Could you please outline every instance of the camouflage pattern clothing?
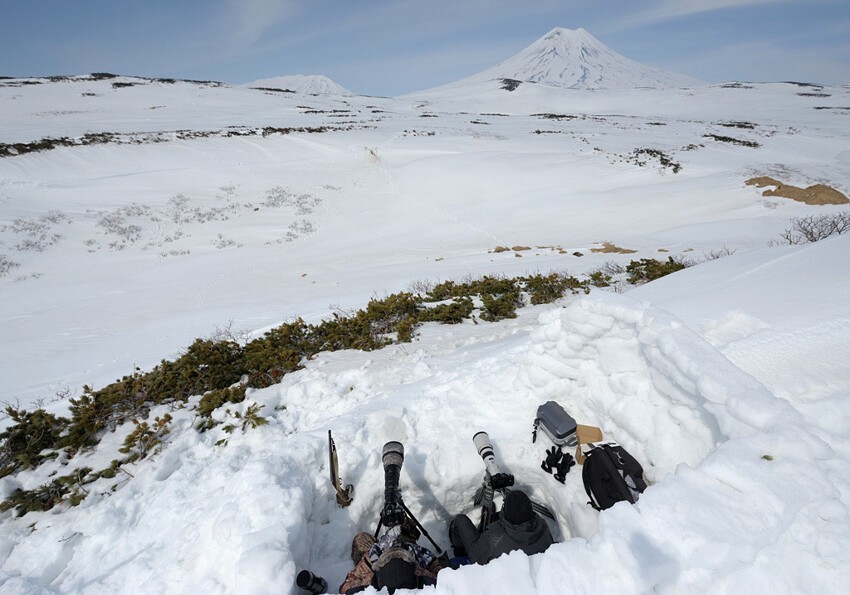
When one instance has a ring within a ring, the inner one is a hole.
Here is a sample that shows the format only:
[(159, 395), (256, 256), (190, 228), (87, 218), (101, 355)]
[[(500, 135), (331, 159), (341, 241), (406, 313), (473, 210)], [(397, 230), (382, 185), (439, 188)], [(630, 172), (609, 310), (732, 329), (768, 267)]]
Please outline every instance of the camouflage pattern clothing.
[(340, 588), (340, 593), (356, 593), (370, 586), (376, 586), (375, 574), (381, 572), (381, 568), (392, 560), (399, 559), (415, 564), (415, 573), (419, 584), (435, 584), (437, 574), (442, 568), (434, 555), (427, 549), (410, 540), (402, 531), (401, 525), (390, 529), (376, 542), (370, 534), (362, 532), (357, 534), (352, 543), (352, 560), (355, 564), (355, 568), (349, 572)]

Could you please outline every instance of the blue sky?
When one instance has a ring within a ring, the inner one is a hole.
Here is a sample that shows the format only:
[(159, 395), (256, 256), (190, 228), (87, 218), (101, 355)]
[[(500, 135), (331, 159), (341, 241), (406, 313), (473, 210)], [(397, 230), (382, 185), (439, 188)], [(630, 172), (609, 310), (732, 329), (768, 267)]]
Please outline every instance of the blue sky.
[(185, 78), (240, 83), (287, 74), (323, 74), (356, 93), (394, 96), (439, 85), (479, 72), (515, 54), (555, 27), (584, 28), (618, 53), (645, 64), (686, 74), (707, 82), (788, 80), (850, 85), (850, 0), (0, 0), (4, 35), (0, 36), (0, 76), (37, 76), (99, 72), (156, 77)]

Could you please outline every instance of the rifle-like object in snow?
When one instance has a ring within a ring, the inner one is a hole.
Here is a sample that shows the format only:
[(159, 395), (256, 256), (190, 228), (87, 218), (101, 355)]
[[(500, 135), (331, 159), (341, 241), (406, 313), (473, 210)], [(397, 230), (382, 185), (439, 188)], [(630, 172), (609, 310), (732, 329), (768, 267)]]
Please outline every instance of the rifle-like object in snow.
[(330, 429), (328, 432), (330, 480), (336, 492), (336, 501), (342, 507), (346, 507), (351, 504), (354, 496), (354, 489), (353, 485), (349, 484), (344, 487), (339, 476), (337, 451)]

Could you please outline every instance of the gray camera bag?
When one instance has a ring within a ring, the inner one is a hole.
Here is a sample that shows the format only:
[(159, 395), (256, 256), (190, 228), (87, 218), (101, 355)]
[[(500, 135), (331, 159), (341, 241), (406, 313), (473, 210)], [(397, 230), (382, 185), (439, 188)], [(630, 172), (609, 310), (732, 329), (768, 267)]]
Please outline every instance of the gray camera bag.
[(579, 442), (576, 434), (577, 428), (577, 422), (565, 411), (561, 405), (554, 401), (549, 401), (538, 407), (537, 416), (534, 423), (533, 442), (536, 441), (537, 428), (540, 428), (556, 445), (563, 446), (576, 446)]

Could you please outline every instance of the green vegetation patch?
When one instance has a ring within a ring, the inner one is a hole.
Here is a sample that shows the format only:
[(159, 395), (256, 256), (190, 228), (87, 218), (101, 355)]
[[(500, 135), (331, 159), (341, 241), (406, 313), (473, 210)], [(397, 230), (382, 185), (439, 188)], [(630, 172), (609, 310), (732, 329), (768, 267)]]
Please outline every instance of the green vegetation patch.
[(60, 437), (69, 423), (67, 419), (55, 416), (40, 409), (30, 412), (7, 406), (5, 411), (13, 423), (0, 434), (0, 477), (4, 477), (19, 470), (35, 468), (48, 458), (55, 458), (58, 453), (44, 454), (44, 451), (56, 450), (60, 444)]
[(627, 265), (626, 270), (628, 274), (628, 282), (634, 284), (642, 284), (654, 280), (683, 269), (687, 266), (683, 261), (668, 257), (667, 261), (661, 261), (654, 259), (642, 259), (638, 261), (632, 261)]

